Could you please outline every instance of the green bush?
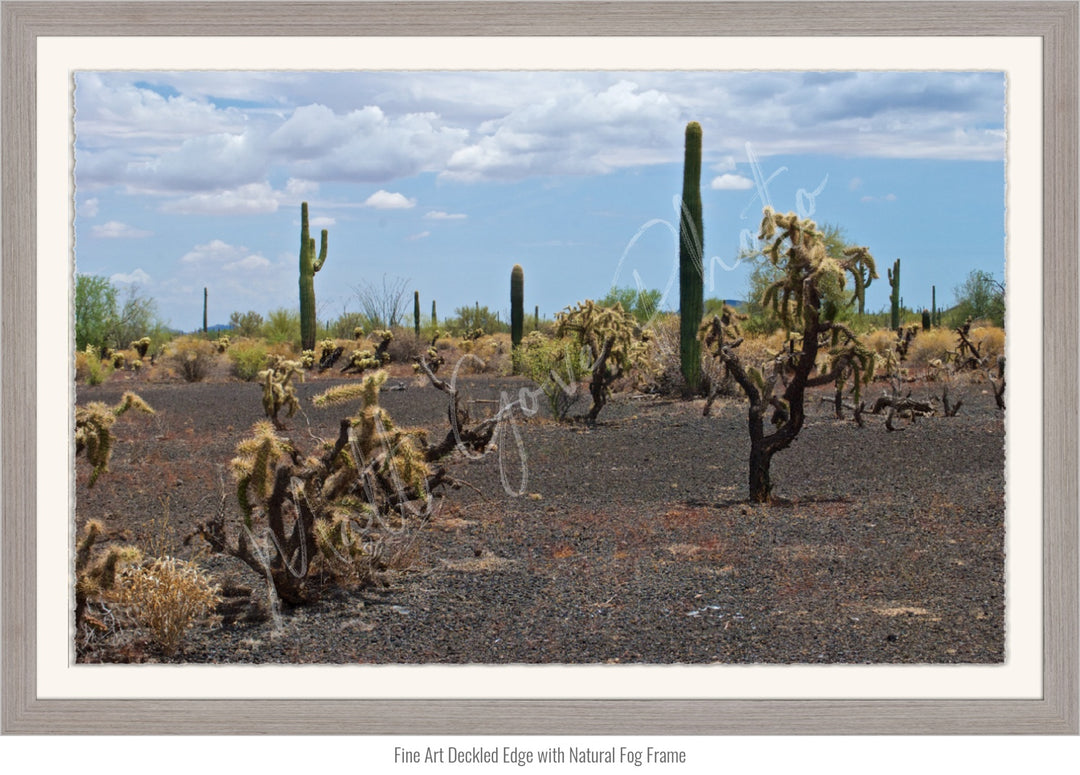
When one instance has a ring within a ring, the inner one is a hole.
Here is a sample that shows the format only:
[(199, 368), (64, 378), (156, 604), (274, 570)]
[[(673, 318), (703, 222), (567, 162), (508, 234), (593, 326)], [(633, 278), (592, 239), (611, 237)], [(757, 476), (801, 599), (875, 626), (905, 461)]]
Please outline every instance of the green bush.
[(260, 371), (266, 368), (267, 362), (268, 350), (261, 342), (249, 340), (241, 340), (230, 347), (227, 352), (229, 358), (232, 364), (232, 373), (238, 378), (245, 381), (251, 381), (255, 379)]
[(587, 378), (589, 371), (588, 359), (581, 348), (576, 346), (570, 338), (556, 339), (537, 332), (532, 332), (524, 337), (521, 344), (512, 354), (515, 372), (533, 381), (544, 394), (553, 419), (563, 420), (573, 405), (588, 393), (584, 385), (578, 383)]

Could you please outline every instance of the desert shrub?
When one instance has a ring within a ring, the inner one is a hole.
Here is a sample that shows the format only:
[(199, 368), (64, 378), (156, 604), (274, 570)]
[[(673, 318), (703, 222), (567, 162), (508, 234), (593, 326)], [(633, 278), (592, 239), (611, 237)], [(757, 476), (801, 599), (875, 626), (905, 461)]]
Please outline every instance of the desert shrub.
[(427, 350), (427, 343), (416, 335), (414, 331), (399, 330), (387, 347), (386, 351), (390, 358), (390, 362), (401, 364), (411, 364), (419, 356)]
[(137, 567), (125, 569), (119, 576), (115, 596), (118, 603), (125, 608), (136, 622), (150, 632), (152, 638), (168, 657), (175, 653), (185, 633), (196, 620), (212, 613), (219, 601), (219, 588), (211, 583), (210, 578), (193, 563), (173, 557), (165, 557)]
[(582, 350), (567, 339), (555, 339), (536, 331), (525, 336), (517, 349), (513, 353), (514, 368), (517, 373), (533, 381), (544, 394), (552, 417), (558, 420), (564, 419), (571, 408), (586, 393), (578, 383), (589, 374), (589, 365)]
[(463, 338), (455, 340), (456, 347), (464, 358), (461, 362), (460, 373), (508, 374), (512, 369), (510, 357), (512, 349), (509, 334), (483, 335), (482, 333), (473, 338)]
[(941, 328), (935, 328), (928, 331), (923, 331), (916, 335), (909, 345), (905, 361), (907, 366), (913, 368), (927, 368), (933, 361), (945, 361), (948, 353), (956, 348), (956, 336), (952, 331)]
[(998, 357), (1005, 355), (1005, 332), (1002, 328), (994, 326), (984, 326), (982, 327), (974, 327), (971, 332), (971, 339), (979, 348), (980, 354), (992, 365)]
[(245, 337), (255, 337), (259, 335), (263, 324), (263, 318), (259, 313), (252, 311), (245, 313), (234, 311), (230, 317), (230, 327), (234, 336)]
[(176, 339), (167, 346), (166, 353), (166, 361), (175, 368), (186, 382), (199, 382), (207, 377), (216, 359), (217, 350), (214, 344), (206, 340), (195, 337), (188, 336)]
[(267, 364), (268, 350), (262, 342), (248, 339), (237, 341), (229, 347), (227, 354), (232, 365), (232, 373), (238, 378), (245, 381), (253, 381), (257, 376), (259, 371), (263, 370)]
[(111, 359), (105, 360), (100, 357), (96, 349), (89, 344), (85, 349), (76, 354), (76, 379), (82, 381), (91, 386), (103, 383), (116, 370), (112, 363)]
[(300, 315), (298, 310), (292, 310), (280, 308), (270, 312), (267, 319), (262, 328), (263, 335), (271, 344), (288, 343), (300, 343)]
[[(860, 339), (863, 345), (873, 352), (879, 355), (883, 355), (888, 351), (894, 348), (897, 340), (896, 333), (886, 327), (880, 329), (876, 329), (861, 336)], [(920, 334), (917, 338), (921, 338), (924, 334)]]

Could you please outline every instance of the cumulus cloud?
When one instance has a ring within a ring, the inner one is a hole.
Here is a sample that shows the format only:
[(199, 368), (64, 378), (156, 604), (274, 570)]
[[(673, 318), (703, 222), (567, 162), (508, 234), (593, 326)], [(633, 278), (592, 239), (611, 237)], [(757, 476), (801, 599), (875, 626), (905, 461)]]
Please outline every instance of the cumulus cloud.
[(118, 221), (109, 221), (104, 224), (96, 225), (91, 228), (91, 235), (97, 238), (120, 239), (143, 238), (152, 236), (153, 232), (136, 228)]
[(422, 232), (411, 235), (406, 238), (407, 240), (412, 241), (420, 240), (429, 237), (432, 233), (429, 231), (422, 231)]
[(414, 199), (409, 199), (400, 193), (390, 192), (381, 189), (365, 199), (364, 206), (382, 210), (391, 209), (409, 209), (415, 206), (416, 203)]
[(216, 238), (208, 243), (197, 245), (190, 251), (180, 258), (180, 262), (184, 264), (202, 266), (215, 266), (228, 271), (261, 269), (270, 266), (270, 261), (258, 253), (253, 253), (246, 247), (232, 245)]
[(713, 179), (710, 184), (710, 188), (714, 190), (743, 190), (753, 188), (754, 184), (752, 180), (740, 175), (727, 173), (719, 176)]
[(156, 140), (187, 137), (191, 135), (241, 130), (244, 124), (243, 114), (234, 109), (219, 109), (212, 103), (180, 94), (163, 94), (146, 85), (138, 85), (122, 74), (80, 72), (75, 75), (77, 108), (76, 116), (78, 135), (86, 141), (101, 142), (103, 138)]
[(572, 77), (562, 90), (552, 90), (517, 108), (501, 118), (485, 122), (479, 126), (480, 139), (456, 151), (447, 162), (442, 176), (458, 180), (517, 179), (534, 174), (601, 174), (623, 167), (677, 159), (681, 147), (670, 138), (679, 138), (680, 111), (668, 95), (655, 89), (643, 90), (633, 81), (621, 80), (599, 91)]
[(449, 125), (436, 114), (429, 111), (390, 116), (377, 106), (368, 105), (341, 114), (320, 103), (297, 107), (284, 123), (268, 136), (267, 149), (275, 158), (309, 179), (366, 182), (380, 182), (441, 169), (446, 159), (468, 139), (469, 129)]
[(128, 284), (145, 285), (150, 283), (151, 279), (150, 275), (140, 268), (137, 268), (129, 273), (117, 273), (110, 276), (110, 281), (115, 284)]

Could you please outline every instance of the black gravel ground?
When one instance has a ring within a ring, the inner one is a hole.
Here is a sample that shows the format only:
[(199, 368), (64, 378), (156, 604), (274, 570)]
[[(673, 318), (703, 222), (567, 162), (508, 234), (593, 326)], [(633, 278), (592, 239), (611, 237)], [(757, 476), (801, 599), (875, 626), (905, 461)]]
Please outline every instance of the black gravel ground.
[[(735, 399), (716, 403), (711, 417), (702, 416), (700, 403), (621, 394), (602, 412), (598, 427), (559, 423), (518, 409), (502, 427), (498, 451), (478, 460), (455, 459), (450, 471), (466, 485), (446, 492), (430, 517), (413, 519), (394, 542), (401, 558), (383, 586), (346, 590), (327, 588), (322, 601), (300, 609), (272, 611), (259, 578), (235, 559), (204, 554), (200, 562), (243, 603), (239, 618), (192, 630), (178, 655), (166, 660), (139, 630), (128, 627), (76, 644), (80, 660), (221, 663), (996, 663), (1004, 661), (1004, 428), (1002, 414), (982, 384), (951, 389), (965, 404), (957, 418), (925, 417), (897, 432), (886, 432), (883, 417), (869, 417), (866, 428), (833, 418), (831, 406), (816, 402), (795, 445), (773, 459), (774, 504), (747, 504), (745, 406)], [(238, 382), (115, 384), (78, 389), (78, 401), (117, 400), (124, 389), (134, 389), (158, 411), (155, 417), (125, 415), (119, 422), (111, 470), (88, 492), (86, 461), (77, 460), (76, 522), (103, 518), (114, 541), (159, 546), (187, 558), (197, 550), (179, 540), (220, 506), (237, 511), (226, 466), (238, 441), (261, 416), (260, 387)], [(387, 383), (381, 401), (398, 423), (446, 432), (446, 396), (407, 376)], [(307, 398), (336, 382), (318, 379), (298, 386), (305, 410), (290, 421), (292, 438), (307, 449), (313, 436), (332, 438), (348, 408), (315, 409)], [(527, 382), (477, 376), (464, 383), (478, 413), (517, 398)], [(914, 385), (915, 397), (930, 397), (935, 385)]]

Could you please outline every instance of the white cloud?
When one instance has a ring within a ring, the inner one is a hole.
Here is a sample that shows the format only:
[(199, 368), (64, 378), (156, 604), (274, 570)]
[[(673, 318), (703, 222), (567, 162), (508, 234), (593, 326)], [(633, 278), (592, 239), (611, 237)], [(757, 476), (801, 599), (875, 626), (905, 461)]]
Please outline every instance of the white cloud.
[(860, 201), (864, 203), (885, 202), (893, 202), (897, 200), (897, 197), (893, 192), (879, 197), (867, 195), (862, 197)]
[(99, 200), (96, 198), (91, 198), (82, 201), (77, 207), (77, 215), (89, 218), (93, 218), (97, 216), (99, 212)]
[(126, 239), (133, 238), (143, 238), (152, 236), (153, 232), (136, 228), (118, 221), (110, 221), (103, 224), (92, 226), (91, 233), (93, 237), (100, 238), (122, 238)]
[(324, 216), (314, 217), (309, 219), (309, 226), (312, 228), (325, 228), (336, 224), (336, 219), (332, 217)]
[(711, 165), (711, 169), (716, 172), (724, 173), (729, 172), (733, 172), (736, 168), (736, 161), (734, 156), (728, 155)]
[(254, 183), (241, 186), (235, 189), (193, 194), (184, 198), (163, 203), (159, 209), (163, 212), (188, 215), (246, 215), (276, 212), (281, 202), (282, 196), (266, 183)]
[(110, 281), (114, 283), (123, 284), (133, 284), (142, 285), (149, 284), (151, 280), (150, 275), (140, 268), (137, 268), (129, 273), (117, 273), (110, 276)]
[(232, 271), (239, 270), (256, 270), (268, 267), (271, 262), (260, 254), (251, 252), (247, 247), (231, 245), (221, 240), (215, 239), (208, 243), (197, 245), (190, 251), (180, 258), (180, 263), (194, 265), (215, 265), (223, 269)]
[(598, 86), (572, 75), (558, 88), (547, 89), (500, 118), (484, 122), (479, 127), (480, 139), (456, 151), (447, 162), (443, 177), (468, 181), (487, 179), (517, 179), (534, 174), (600, 174), (624, 167), (676, 160), (681, 154), (680, 109), (666, 93), (655, 89), (642, 90), (633, 80), (625, 79)]
[(854, 191), (859, 189), (862, 185), (863, 181), (857, 177), (853, 177), (849, 182), (848, 187), (850, 191)]
[(414, 241), (423, 239), (429, 237), (431, 233), (430, 231), (424, 231), (419, 233), (408, 236), (406, 239), (410, 241)]
[(740, 175), (727, 173), (719, 176), (713, 179), (710, 184), (710, 188), (714, 190), (743, 190), (753, 188), (754, 184), (752, 180)]
[(235, 261), (229, 262), (223, 265), (223, 268), (230, 271), (235, 270), (251, 270), (262, 269), (270, 266), (271, 262), (266, 258), (259, 254), (249, 254)]
[(165, 96), (150, 88), (138, 86), (122, 74), (79, 72), (75, 76), (78, 136), (83, 140), (98, 143), (104, 138), (155, 140), (186, 137), (191, 135), (241, 130), (245, 122), (243, 114), (234, 109), (219, 109), (209, 102), (182, 95)]
[(399, 193), (393, 193), (381, 189), (365, 199), (364, 206), (376, 209), (409, 209), (415, 206), (416, 203), (414, 199), (410, 199)]
[(467, 141), (469, 129), (449, 125), (436, 114), (429, 111), (390, 116), (377, 106), (368, 105), (341, 114), (322, 104), (308, 104), (296, 108), (284, 123), (274, 129), (267, 139), (267, 149), (274, 157), (307, 179), (379, 182), (441, 169), (447, 158)]
[(458, 213), (448, 213), (444, 211), (430, 211), (423, 216), (425, 219), (440, 220), (459, 220), (468, 218), (466, 214)]

